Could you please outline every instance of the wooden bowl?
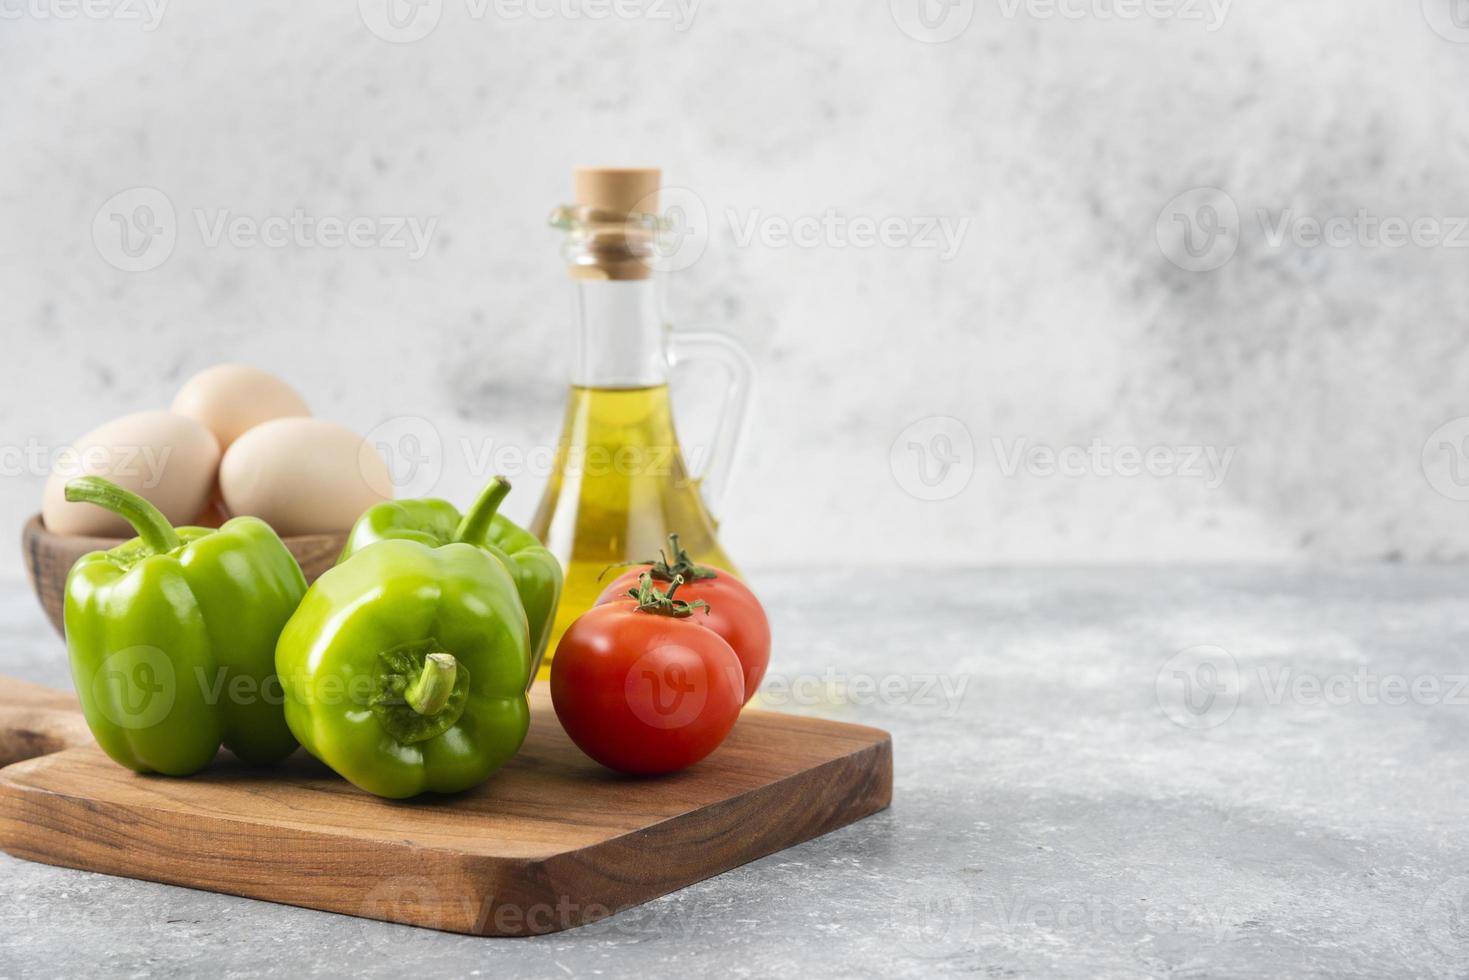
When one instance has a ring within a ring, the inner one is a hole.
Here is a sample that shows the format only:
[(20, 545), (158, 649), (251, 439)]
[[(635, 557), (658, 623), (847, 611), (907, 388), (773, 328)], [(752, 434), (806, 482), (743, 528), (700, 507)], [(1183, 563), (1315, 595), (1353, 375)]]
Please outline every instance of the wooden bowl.
[[(55, 534), (45, 529), (41, 517), (39, 513), (28, 520), (23, 529), (22, 545), (26, 566), (36, 595), (57, 633), (64, 635), (64, 590), (66, 577), (75, 561), (85, 553), (117, 547), (126, 539), (77, 536)], [(334, 533), (286, 537), (284, 542), (301, 566), (308, 583), (312, 582), (335, 563), (346, 543), (347, 533)]]

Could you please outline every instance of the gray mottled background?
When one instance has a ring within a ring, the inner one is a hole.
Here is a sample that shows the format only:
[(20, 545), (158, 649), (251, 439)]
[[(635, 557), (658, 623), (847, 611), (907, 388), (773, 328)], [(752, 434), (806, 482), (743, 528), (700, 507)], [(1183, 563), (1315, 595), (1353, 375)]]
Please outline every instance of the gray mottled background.
[[(1469, 557), (1469, 355), (1462, 340), (1469, 311), (1469, 138), (1462, 101), (1469, 77), (1469, 8), (1460, 0), (1058, 0), (838, 2), (621, 0), (617, 7), (556, 0), (197, 3), (147, 7), (142, 0), (9, 0), (0, 6), (0, 60), (8, 80), (0, 121), (0, 316), (8, 374), (0, 393), (0, 514), (15, 528), (38, 504), (42, 475), (29, 461), (112, 415), (164, 404), (190, 372), (222, 359), (258, 363), (292, 380), (320, 413), (364, 432), (401, 415), (427, 419), (444, 450), (435, 492), (464, 497), (480, 482), (475, 447), (540, 445), (554, 439), (561, 403), (565, 285), (546, 211), (566, 199), (575, 163), (659, 163), (708, 244), (669, 284), (674, 322), (734, 332), (754, 354), (762, 386), (734, 493), (722, 507), (729, 550), (750, 564), (867, 559), (956, 563), (1142, 560), (1440, 559)], [(224, 213), (256, 222), (299, 209), (315, 218), (401, 217), (432, 226), (426, 249), (210, 244), (203, 228)], [(132, 261), (110, 219), (161, 199), (169, 230)], [(690, 442), (699, 443), (711, 392), (695, 373), (680, 387)], [(1097, 451), (1053, 471), (1043, 450), (1095, 444)], [(509, 510), (527, 517), (541, 481), (526, 473)], [(1110, 461), (1135, 449), (1156, 471), (1125, 476)], [(1350, 219), (1328, 243), (1313, 240), (1309, 220)], [(887, 241), (864, 244), (850, 223), (882, 223)]]

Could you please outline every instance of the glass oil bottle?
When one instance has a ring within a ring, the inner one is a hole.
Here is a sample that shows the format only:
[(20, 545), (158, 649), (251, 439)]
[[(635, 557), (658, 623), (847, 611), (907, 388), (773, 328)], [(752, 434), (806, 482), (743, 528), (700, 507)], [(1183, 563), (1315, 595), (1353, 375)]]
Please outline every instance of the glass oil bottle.
[[(582, 168), (575, 173), (576, 203), (553, 211), (552, 224), (567, 233), (563, 250), (572, 282), (574, 312), (569, 346), (570, 385), (565, 416), (550, 478), (530, 527), (563, 563), (565, 583), (542, 671), (544, 677), (561, 635), (575, 618), (587, 610), (617, 572), (608, 566), (655, 557), (674, 531), (694, 560), (738, 573), (716, 539), (717, 523), (707, 505), (725, 486), (747, 413), (752, 379), (751, 359), (726, 335), (672, 330), (662, 313), (659, 267), (670, 222), (658, 213), (659, 173), (656, 169)], [(721, 364), (727, 381), (717, 430), (701, 472), (691, 473), (675, 431), (668, 380), (674, 364), (705, 359)]]

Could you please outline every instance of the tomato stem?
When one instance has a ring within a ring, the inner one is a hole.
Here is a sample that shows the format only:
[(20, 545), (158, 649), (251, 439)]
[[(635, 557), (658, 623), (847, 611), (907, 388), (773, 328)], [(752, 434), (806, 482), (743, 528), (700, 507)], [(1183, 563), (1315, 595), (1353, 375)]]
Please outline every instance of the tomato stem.
[(703, 608), (707, 615), (709, 604), (701, 599), (690, 602), (675, 598), (676, 591), (684, 582), (683, 576), (675, 575), (666, 592), (661, 591), (654, 585), (651, 573), (645, 571), (640, 577), (638, 586), (629, 590), (629, 596), (637, 601), (637, 611), (676, 618), (684, 618), (690, 616), (696, 608)]
[[(671, 582), (680, 577), (685, 581), (693, 581), (717, 578), (718, 574), (713, 568), (696, 564), (688, 553), (679, 543), (679, 533), (669, 533), (667, 551), (660, 549), (658, 560), (649, 559), (615, 563), (604, 568), (599, 578), (612, 569), (640, 565), (648, 566), (647, 571), (654, 579), (663, 582)], [(674, 556), (670, 562), (669, 555)]]

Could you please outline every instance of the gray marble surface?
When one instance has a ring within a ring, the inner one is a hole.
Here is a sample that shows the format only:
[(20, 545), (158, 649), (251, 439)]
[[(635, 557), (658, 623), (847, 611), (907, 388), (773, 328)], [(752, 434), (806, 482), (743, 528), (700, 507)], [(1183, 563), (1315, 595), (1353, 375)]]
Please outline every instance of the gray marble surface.
[[(1329, 975), (1462, 976), (1469, 961), (1469, 847), (1464, 843), (1469, 597), (1462, 567), (1363, 566), (1327, 570), (1132, 568), (998, 570), (936, 574), (918, 588), (911, 573), (766, 571), (755, 578), (774, 616), (778, 651), (765, 698), (786, 709), (887, 727), (896, 745), (895, 803), (888, 812), (589, 927), (539, 939), (500, 941), (462, 937), (0, 859), (0, 976), (112, 975), (325, 976), (349, 975), (926, 977), (965, 974), (1055, 977)], [(63, 685), (63, 651), (20, 586), (0, 592), (0, 674)]]

